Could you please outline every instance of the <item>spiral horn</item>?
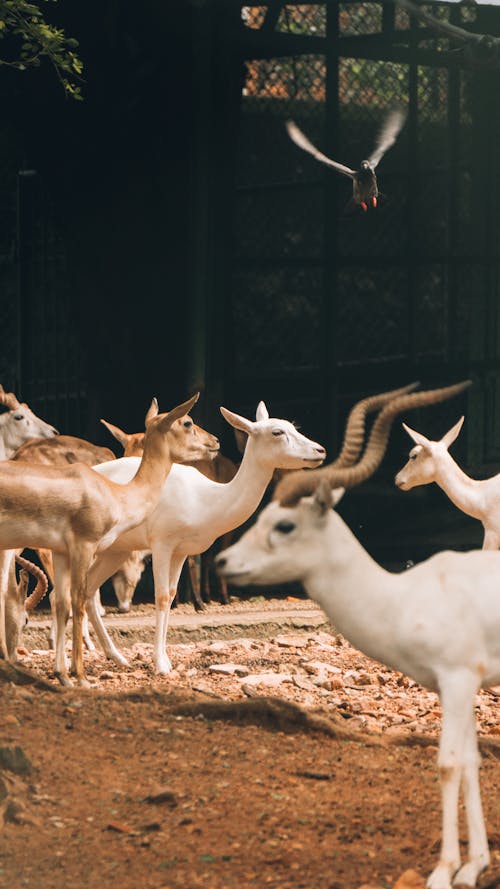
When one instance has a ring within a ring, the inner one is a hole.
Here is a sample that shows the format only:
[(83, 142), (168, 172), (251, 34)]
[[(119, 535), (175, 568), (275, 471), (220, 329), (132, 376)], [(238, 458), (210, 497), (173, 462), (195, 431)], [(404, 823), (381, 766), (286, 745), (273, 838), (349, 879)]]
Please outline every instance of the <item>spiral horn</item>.
[(401, 395), (388, 402), (381, 410), (373, 424), (367, 445), (360, 461), (352, 466), (338, 466), (331, 464), (316, 470), (294, 472), (283, 478), (276, 487), (273, 498), (284, 506), (293, 506), (304, 496), (312, 495), (321, 479), (327, 480), (331, 487), (354, 487), (367, 479), (378, 469), (386, 450), (390, 432), (395, 416), (407, 410), (439, 403), (460, 394), (473, 383), (470, 379), (450, 386)]
[(384, 407), (387, 403), (401, 395), (411, 392), (419, 386), (419, 382), (417, 381), (400, 388), (364, 398), (355, 404), (351, 409), (346, 424), (342, 446), (338, 457), (329, 465), (333, 467), (351, 466), (356, 463), (363, 447), (367, 415)]

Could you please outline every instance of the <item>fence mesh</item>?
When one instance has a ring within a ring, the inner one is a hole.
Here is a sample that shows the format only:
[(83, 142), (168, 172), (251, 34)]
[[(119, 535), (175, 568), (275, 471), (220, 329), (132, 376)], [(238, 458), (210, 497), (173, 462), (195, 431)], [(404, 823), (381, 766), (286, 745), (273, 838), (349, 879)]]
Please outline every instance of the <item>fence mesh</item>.
[[(464, 249), (471, 254), (479, 235), (471, 231), (473, 215), (470, 141), (473, 122), (467, 71), (356, 57), (351, 47), (348, 57), (302, 54), (295, 56), (248, 60), (239, 148), (233, 286), (231, 308), (240, 374), (257, 365), (261, 373), (304, 367), (320, 367), (321, 342), (331, 303), (335, 303), (335, 366), (390, 362), (396, 359), (445, 361), (449, 354), (451, 322), (466, 339), (471, 297), (463, 283), (451, 294), (450, 263), (464, 262)], [(288, 137), (283, 123), (291, 117), (318, 148), (328, 154), (327, 146), (336, 145), (336, 160), (353, 167), (371, 152), (387, 110), (398, 104), (408, 109), (410, 120), (378, 168), (381, 211), (363, 216), (344, 212), (352, 184), (296, 147)], [(284, 4), (275, 25), (277, 32), (337, 39), (329, 30), (326, 4)], [(382, 33), (383, 4), (362, 2), (339, 5), (338, 28), (340, 39)], [(261, 28), (268, 8), (248, 6), (242, 12), (247, 28)], [(334, 66), (339, 95), (327, 97), (328, 66)], [(446, 21), (450, 17), (450, 7), (432, 5), (432, 13)], [(409, 27), (405, 10), (395, 11), (395, 28)], [(467, 8), (458, 13), (462, 22), (473, 22), (475, 12)], [(447, 39), (428, 41), (428, 45), (448, 47)], [(282, 338), (292, 345), (289, 353), (280, 345)], [(470, 264), (466, 279), (478, 271)]]

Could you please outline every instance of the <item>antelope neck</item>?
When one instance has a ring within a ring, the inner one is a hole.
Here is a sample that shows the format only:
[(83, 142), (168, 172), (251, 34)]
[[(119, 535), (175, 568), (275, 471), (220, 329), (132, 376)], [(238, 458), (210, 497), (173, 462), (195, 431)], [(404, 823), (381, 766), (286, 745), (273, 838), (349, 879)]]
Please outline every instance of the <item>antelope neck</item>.
[(448, 453), (437, 464), (435, 476), (435, 481), (445, 492), (457, 507), (472, 517), (480, 519), (482, 514), (480, 499), (480, 492), (483, 482), (470, 478), (458, 465)]

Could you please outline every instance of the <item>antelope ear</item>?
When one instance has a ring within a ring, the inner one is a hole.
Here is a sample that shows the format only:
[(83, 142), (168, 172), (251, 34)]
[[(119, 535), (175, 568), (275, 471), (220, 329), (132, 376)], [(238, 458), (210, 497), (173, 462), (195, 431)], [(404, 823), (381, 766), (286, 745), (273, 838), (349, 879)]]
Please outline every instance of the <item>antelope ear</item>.
[(269, 419), (269, 414), (266, 406), (264, 402), (260, 401), (257, 407), (256, 412), (256, 421), (260, 421)]
[(100, 422), (104, 425), (117, 441), (125, 448), (127, 444), (129, 436), (123, 431), (118, 427), (101, 418)]
[(342, 487), (332, 489), (332, 499), (333, 503), (332, 504), (334, 508), (340, 501), (344, 495), (346, 489)]
[(191, 397), (191, 398), (177, 406), (168, 412), (165, 416), (169, 418), (170, 425), (177, 419), (183, 416), (187, 416), (199, 398), (199, 393), (197, 393)]
[(248, 435), (252, 434), (254, 423), (237, 414), (236, 414), (221, 406), (220, 409), (221, 413), (228, 423), (236, 429), (240, 430)]
[(441, 439), (441, 443), (442, 443), (446, 446), (447, 450), (454, 441), (455, 441), (459, 434), (465, 419), (463, 415), (459, 420)]
[(153, 397), (145, 418), (145, 426), (153, 418), (157, 416), (159, 412), (159, 408), (157, 398)]
[(402, 425), (405, 430), (413, 440), (417, 444), (425, 448), (429, 446), (429, 440), (425, 436), (418, 432), (412, 429), (403, 422)]
[(321, 516), (325, 515), (334, 505), (334, 498), (332, 489), (327, 481), (323, 479), (319, 483), (315, 491), (313, 499), (313, 506), (319, 514)]

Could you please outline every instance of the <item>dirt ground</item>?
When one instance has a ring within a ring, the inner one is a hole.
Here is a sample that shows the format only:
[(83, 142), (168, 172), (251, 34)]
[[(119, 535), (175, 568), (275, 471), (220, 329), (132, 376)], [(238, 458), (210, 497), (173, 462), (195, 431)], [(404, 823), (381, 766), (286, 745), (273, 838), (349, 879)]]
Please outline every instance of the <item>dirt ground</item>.
[[(0, 887), (42, 889), (195, 889), (242, 889), (265, 886), (292, 889), (355, 889), (363, 885), (414, 889), (423, 884), (415, 874), (400, 878), (410, 867), (425, 877), (432, 868), (439, 849), (440, 806), (435, 759), (440, 715), (436, 697), (399, 674), (392, 673), (353, 650), (307, 601), (266, 602), (260, 598), (224, 609), (213, 605), (200, 621), (191, 620), (192, 610), (186, 605), (173, 622), (169, 651), (175, 671), (167, 678), (155, 677), (151, 666), (152, 610), (143, 605), (121, 626), (117, 618), (113, 630), (130, 662), (128, 671), (108, 664), (98, 653), (85, 654), (91, 689), (60, 690), (52, 675), (53, 657), (44, 647), (43, 618), (27, 637), (22, 663), (47, 682), (47, 689), (1, 680), (0, 799), (4, 825), (0, 834)], [(500, 688), (478, 694), (476, 706), (483, 759), (481, 782), (493, 864), (481, 879), (481, 886), (500, 886)]]

